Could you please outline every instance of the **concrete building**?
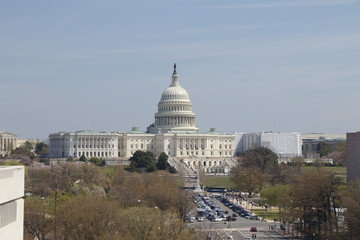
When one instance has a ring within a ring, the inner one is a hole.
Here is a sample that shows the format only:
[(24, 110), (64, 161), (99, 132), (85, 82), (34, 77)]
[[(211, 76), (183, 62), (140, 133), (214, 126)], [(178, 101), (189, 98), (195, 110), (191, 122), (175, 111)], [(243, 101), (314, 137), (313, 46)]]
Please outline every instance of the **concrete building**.
[(346, 158), (347, 176), (347, 180), (348, 182), (355, 181), (360, 178), (360, 132), (355, 132), (357, 133), (347, 133), (346, 136)]
[(10, 154), (12, 150), (14, 150), (17, 146), (18, 142), (17, 144), (18, 139), (17, 135), (13, 134), (8, 132), (0, 131), (0, 156), (6, 156)]
[(22, 240), (23, 238), (24, 207), (24, 201), (22, 198), (24, 195), (24, 166), (0, 166), (0, 239), (9, 240)]
[(306, 134), (302, 134), (302, 153), (304, 157), (309, 158), (319, 158), (320, 156), (319, 143), (324, 143), (330, 147), (333, 152), (335, 149), (335, 145), (341, 141), (345, 141), (346, 139), (346, 135), (344, 134), (335, 134), (313, 133), (308, 133)]
[(234, 135), (222, 133), (211, 127), (210, 132), (202, 133), (196, 128), (195, 119), (195, 114), (192, 110), (192, 104), (186, 90), (180, 86), (175, 64), (170, 86), (163, 91), (158, 106), (158, 110), (155, 114), (154, 122), (150, 124), (146, 131), (141, 131), (136, 126), (130, 132), (111, 132), (113, 133), (86, 131), (53, 133), (49, 135), (49, 152), (51, 158), (67, 158), (69, 157), (78, 158), (83, 155), (87, 157), (98, 157), (106, 159), (128, 159), (138, 150), (153, 152), (155, 156), (159, 156), (163, 151), (170, 157), (169, 162), (176, 164), (181, 163), (194, 172), (200, 169), (209, 174), (228, 174), (231, 168), (235, 163), (234, 155), (235, 151)]
[(86, 130), (88, 131), (66, 132), (60, 132), (49, 135), (49, 153), (50, 157), (55, 158), (68, 158), (70, 157), (77, 158), (83, 155), (86, 157), (113, 158), (118, 156), (118, 133), (97, 132)]
[(266, 147), (270, 149), (277, 154), (279, 158), (291, 158), (301, 156), (301, 134), (297, 132), (287, 133), (262, 132), (256, 133), (240, 133), (236, 132), (235, 136), (236, 154), (239, 155), (248, 150), (257, 147)]

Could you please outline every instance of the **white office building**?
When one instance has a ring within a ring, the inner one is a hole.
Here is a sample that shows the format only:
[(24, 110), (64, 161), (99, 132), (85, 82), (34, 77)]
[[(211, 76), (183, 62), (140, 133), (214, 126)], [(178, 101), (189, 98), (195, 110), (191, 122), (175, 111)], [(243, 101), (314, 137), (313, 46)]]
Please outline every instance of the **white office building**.
[(0, 239), (9, 240), (22, 240), (23, 238), (24, 207), (24, 201), (22, 198), (24, 195), (24, 166), (0, 166)]
[(266, 147), (270, 149), (277, 154), (279, 158), (290, 158), (300, 156), (302, 155), (302, 147), (301, 134), (297, 132), (285, 133), (264, 132), (252, 133), (243, 133), (235, 132), (236, 155), (240, 155), (244, 152), (250, 149), (257, 147)]

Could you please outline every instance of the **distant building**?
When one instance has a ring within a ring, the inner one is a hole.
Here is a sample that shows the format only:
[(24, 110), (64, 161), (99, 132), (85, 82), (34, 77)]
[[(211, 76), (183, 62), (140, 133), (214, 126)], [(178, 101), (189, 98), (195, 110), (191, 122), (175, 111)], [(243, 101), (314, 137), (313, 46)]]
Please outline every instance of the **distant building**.
[(346, 142), (346, 157), (347, 177), (347, 181), (349, 182), (354, 181), (358, 179), (360, 179), (360, 132), (355, 132), (357, 133), (347, 133)]
[(14, 240), (22, 240), (23, 238), (24, 207), (24, 201), (22, 198), (24, 195), (24, 166), (0, 166), (0, 238), (5, 240), (9, 239)]
[(18, 136), (14, 134), (7, 132), (0, 131), (0, 156), (6, 156), (10, 154), (12, 150), (14, 150), (17, 146)]
[(319, 145), (320, 143), (324, 143), (330, 147), (331, 151), (335, 151), (335, 145), (341, 141), (345, 141), (346, 139), (346, 135), (344, 134), (331, 134), (317, 133), (314, 133), (310, 134), (302, 134), (302, 153), (304, 157), (309, 158), (319, 158), (320, 156), (320, 152)]
[(99, 132), (89, 131), (79, 131), (75, 132), (62, 132), (54, 133), (49, 135), (49, 153), (50, 157), (55, 158), (70, 158), (68, 157), (78, 158), (83, 155), (86, 157), (113, 158), (118, 156), (118, 134), (116, 133)]
[(236, 155), (240, 155), (250, 149), (257, 147), (266, 147), (270, 149), (277, 154), (279, 158), (291, 158), (301, 156), (301, 134), (297, 132), (285, 133), (264, 132), (254, 133), (239, 133), (235, 132)]
[(175, 65), (170, 86), (163, 91), (158, 106), (158, 110), (155, 114), (154, 122), (150, 124), (146, 131), (141, 131), (135, 127), (129, 132), (113, 132), (109, 133), (105, 132), (81, 131), (77, 132), (63, 132), (53, 133), (49, 135), (49, 153), (51, 158), (67, 158), (69, 157), (78, 158), (82, 156), (89, 157), (99, 157), (105, 159), (129, 159), (137, 150), (150, 151), (157, 157), (164, 151), (169, 157), (169, 161), (176, 169), (179, 164), (187, 167), (187, 174), (193, 175), (200, 170), (210, 174), (228, 174), (231, 168), (235, 163), (234, 155), (235, 151), (234, 135), (222, 133), (211, 127), (210, 132), (201, 133), (195, 125), (195, 114), (192, 110), (192, 104), (186, 90), (180, 86)]

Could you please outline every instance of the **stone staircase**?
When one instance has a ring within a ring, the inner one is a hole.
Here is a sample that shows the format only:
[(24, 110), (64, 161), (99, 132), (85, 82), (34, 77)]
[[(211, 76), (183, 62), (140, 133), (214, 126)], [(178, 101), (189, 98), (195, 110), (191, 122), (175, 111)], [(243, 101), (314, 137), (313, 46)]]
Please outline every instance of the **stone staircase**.
[(194, 170), (192, 166), (188, 166), (185, 162), (186, 161), (182, 161), (182, 159), (174, 158), (169, 158), (168, 161), (169, 164), (173, 167), (180, 173), (181, 173), (186, 176), (197, 176), (195, 169)]

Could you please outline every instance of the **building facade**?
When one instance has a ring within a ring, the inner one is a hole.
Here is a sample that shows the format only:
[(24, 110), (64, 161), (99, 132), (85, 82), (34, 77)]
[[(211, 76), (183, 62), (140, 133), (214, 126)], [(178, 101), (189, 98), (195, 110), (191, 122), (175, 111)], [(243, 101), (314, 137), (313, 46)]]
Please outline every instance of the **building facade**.
[(347, 180), (348, 182), (352, 182), (360, 179), (360, 132), (355, 132), (357, 133), (347, 133), (346, 136), (346, 158), (347, 176)]
[(277, 154), (279, 158), (291, 158), (301, 156), (301, 148), (302, 144), (301, 139), (301, 134), (297, 132), (285, 133), (264, 132), (254, 133), (239, 133), (235, 132), (236, 155), (240, 155), (244, 152), (250, 149), (257, 147), (266, 147), (270, 149)]
[(24, 207), (24, 201), (22, 198), (24, 195), (24, 166), (0, 166), (0, 233), (0, 239), (22, 240), (23, 238)]
[(180, 86), (175, 64), (170, 86), (164, 90), (158, 104), (158, 110), (155, 114), (154, 122), (150, 124), (146, 131), (140, 131), (138, 127), (133, 127), (131, 131), (125, 132), (114, 132), (110, 133), (102, 132), (85, 131), (73, 132), (62, 132), (54, 133), (49, 135), (49, 153), (51, 158), (67, 158), (69, 157), (78, 158), (83, 155), (86, 157), (99, 157), (105, 159), (129, 159), (137, 150), (150, 151), (157, 157), (164, 151), (170, 158), (170, 162), (178, 163), (181, 162), (194, 171), (201, 169), (207, 173), (229, 173), (230, 169), (235, 163), (234, 157), (235, 151), (235, 146), (234, 135), (222, 133), (211, 127), (210, 132), (202, 133), (196, 128), (195, 115), (192, 110), (192, 104), (186, 90)]
[(315, 133), (311, 134), (303, 134), (302, 137), (302, 152), (304, 157), (314, 158), (318, 158), (320, 157), (320, 153), (319, 144), (323, 143), (330, 147), (331, 151), (335, 151), (335, 146), (341, 141), (346, 141), (346, 135), (344, 134), (324, 134)]
[(55, 158), (70, 158), (68, 157), (78, 158), (83, 155), (86, 157), (113, 158), (118, 156), (118, 134), (116, 133), (97, 132), (91, 131), (78, 131), (76, 132), (60, 132), (49, 135), (49, 153), (50, 157)]
[(0, 156), (6, 156), (10, 154), (12, 150), (14, 150), (18, 145), (17, 140), (18, 142), (18, 136), (14, 134), (6, 132), (0, 131)]

